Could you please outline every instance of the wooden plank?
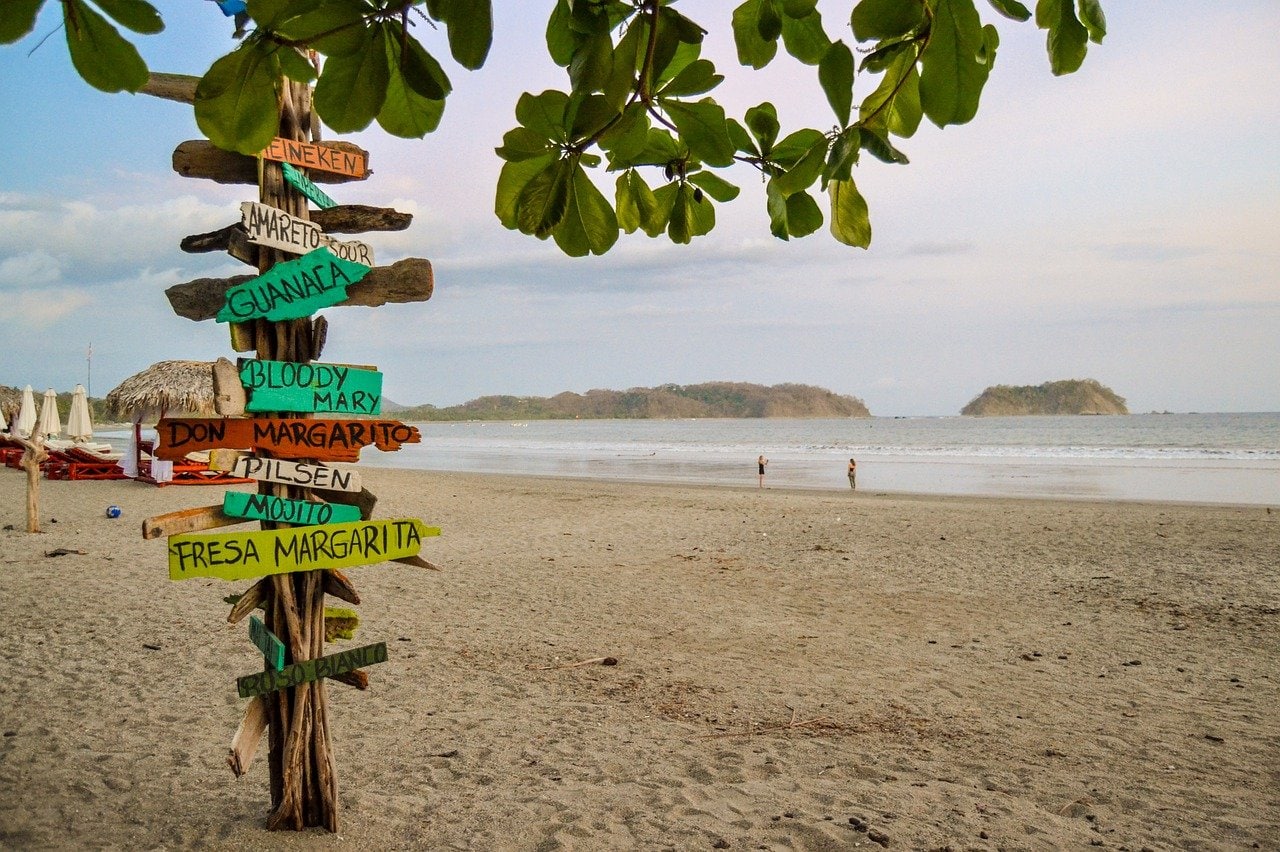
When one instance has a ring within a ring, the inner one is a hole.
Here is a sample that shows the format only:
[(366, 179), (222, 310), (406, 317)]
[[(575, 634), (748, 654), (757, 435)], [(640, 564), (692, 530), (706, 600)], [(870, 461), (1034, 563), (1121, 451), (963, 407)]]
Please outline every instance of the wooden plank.
[(361, 520), (359, 508), (352, 506), (278, 497), (261, 494), (228, 491), (224, 496), (223, 511), (229, 516), (306, 526), (357, 521)]
[(266, 628), (264, 623), (256, 616), (250, 616), (249, 623), (249, 634), (251, 642), (261, 651), (268, 666), (275, 671), (280, 671), (284, 668), (285, 648), (283, 642)]
[(346, 260), (372, 267), (374, 263), (373, 249), (361, 241), (340, 241), (329, 236), (316, 224), (290, 214), (283, 210), (254, 202), (241, 202), (243, 232), (249, 242), (301, 255), (322, 247), (328, 248), (334, 255)]
[(383, 376), (380, 372), (346, 365), (314, 363), (306, 364), (250, 359), (242, 362), (238, 377), (243, 387), (251, 392), (246, 409), (252, 412), (275, 411), (319, 412), (371, 415), (380, 414)]
[(195, 418), (164, 418), (156, 424), (159, 441), (154, 450), (155, 458), (177, 460), (192, 452), (223, 448), (269, 450), (278, 458), (352, 462), (358, 460), (360, 448), (371, 444), (385, 452), (397, 451), (404, 443), (420, 443), (421, 437), (418, 428), (393, 420), (259, 418), (247, 419)]
[(279, 263), (260, 275), (225, 291), (224, 304), (215, 317), (218, 322), (243, 322), (258, 318), (274, 321), (306, 318), (317, 310), (343, 302), (347, 297), (347, 287), (365, 277), (370, 267), (340, 259), (322, 246), (295, 260)]
[(343, 175), (358, 179), (364, 179), (368, 176), (367, 153), (360, 150), (336, 150), (330, 146), (297, 141), (276, 137), (262, 153), (264, 159), (270, 160), (305, 168), (319, 170), (327, 173)]
[[(181, 142), (172, 154), (172, 166), (175, 172), (185, 177), (209, 179), (221, 184), (235, 184), (258, 185), (258, 158), (219, 149), (206, 139)], [(368, 153), (352, 143), (343, 141), (328, 141), (315, 144), (340, 155), (362, 156), (368, 164)], [(337, 184), (365, 179), (371, 171), (360, 177), (318, 170), (312, 177), (314, 183)]]
[(245, 714), (233, 738), (227, 760), (234, 774), (239, 777), (247, 772), (254, 758), (262, 735), (268, 727), (268, 720), (265, 700), (260, 696), (255, 696), (246, 709)]
[(359, 471), (336, 468), (320, 464), (304, 463), (247, 455), (239, 458), (232, 468), (234, 476), (282, 484), (313, 487), (330, 502), (343, 502), (329, 496), (352, 492), (360, 493), (362, 489)]
[(228, 580), (238, 580), (303, 571), (364, 566), (418, 554), (422, 538), (439, 535), (439, 529), (425, 526), (420, 520), (403, 518), (365, 521), (309, 527), (297, 527), (205, 535), (184, 534), (170, 537), (168, 541), (169, 573), (172, 580), (210, 577)]
[[(408, 258), (388, 266), (374, 267), (360, 280), (347, 288), (346, 298), (333, 304), (341, 306), (359, 306), (376, 307), (389, 303), (406, 303), (426, 301), (432, 296), (434, 282), (433, 272), (429, 261), (419, 258)], [(173, 310), (178, 316), (197, 321), (214, 319), (225, 304), (228, 290), (253, 280), (254, 276), (242, 275), (229, 278), (202, 278), (171, 286), (165, 292)]]
[[(214, 362), (212, 370), (213, 376), (214, 406), (216, 413), (225, 417), (238, 417), (245, 414), (247, 399), (244, 387), (240, 380), (237, 368), (229, 359), (220, 357)], [(211, 468), (214, 466), (211, 458)]]
[(144, 539), (149, 540), (178, 534), (205, 530), (245, 523), (244, 519), (228, 516), (220, 505), (188, 509), (153, 517), (143, 521), (142, 527)]
[(310, 212), (310, 220), (327, 233), (356, 233), (398, 231), (407, 229), (412, 222), (414, 215), (387, 208), (353, 204), (340, 204), (334, 207)]
[(321, 190), (302, 172), (288, 163), (283, 163), (281, 167), (285, 180), (291, 185), (319, 207), (325, 209), (337, 206), (337, 202)]
[(253, 697), (284, 689), (291, 688), (303, 683), (330, 677), (370, 665), (387, 661), (386, 643), (377, 643), (290, 665), (278, 672), (268, 671), (251, 674), (237, 679), (237, 687), (240, 697)]

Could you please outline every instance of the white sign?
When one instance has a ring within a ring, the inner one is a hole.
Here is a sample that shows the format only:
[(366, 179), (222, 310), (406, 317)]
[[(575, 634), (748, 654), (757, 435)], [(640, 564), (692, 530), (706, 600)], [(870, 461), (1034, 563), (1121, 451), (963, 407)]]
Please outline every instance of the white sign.
[(321, 228), (313, 223), (293, 216), (282, 210), (254, 202), (241, 202), (242, 224), (246, 231), (250, 242), (298, 254), (306, 254), (320, 247), (326, 247), (339, 258), (369, 266), (374, 266), (373, 251), (371, 247), (359, 241), (342, 242), (324, 233)]

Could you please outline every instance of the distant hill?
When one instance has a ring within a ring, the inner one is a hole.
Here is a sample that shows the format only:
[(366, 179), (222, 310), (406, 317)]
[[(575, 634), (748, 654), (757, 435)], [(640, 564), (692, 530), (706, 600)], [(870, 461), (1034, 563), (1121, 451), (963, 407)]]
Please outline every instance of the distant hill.
[(441, 408), (427, 405), (403, 409), (397, 413), (398, 419), (411, 421), (594, 419), (764, 418), (826, 418), (867, 417), (871, 415), (862, 400), (810, 385), (790, 384), (767, 386), (745, 383), (713, 382), (686, 386), (670, 384), (652, 388), (633, 388), (625, 391), (591, 390), (584, 394), (565, 392), (552, 397), (484, 396), (459, 405)]
[(961, 415), (990, 416), (1030, 415), (1128, 414), (1125, 399), (1093, 379), (1050, 381), (1037, 386), (1016, 386), (1000, 385), (988, 387), (961, 410)]

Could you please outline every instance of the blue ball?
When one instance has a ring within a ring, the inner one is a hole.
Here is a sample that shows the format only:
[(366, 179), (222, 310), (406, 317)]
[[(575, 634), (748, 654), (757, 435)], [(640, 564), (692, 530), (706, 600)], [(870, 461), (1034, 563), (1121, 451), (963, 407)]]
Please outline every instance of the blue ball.
[(106, 508), (106, 517), (114, 519), (120, 517), (122, 513), (120, 506), (112, 505)]

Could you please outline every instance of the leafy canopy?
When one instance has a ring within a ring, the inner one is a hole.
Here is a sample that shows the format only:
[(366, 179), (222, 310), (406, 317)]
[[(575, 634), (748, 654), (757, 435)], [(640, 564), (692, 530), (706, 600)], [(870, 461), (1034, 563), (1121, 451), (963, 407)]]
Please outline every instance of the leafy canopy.
[[(813, 69), (835, 119), (828, 129), (798, 128), (783, 135), (774, 106), (767, 102), (730, 117), (711, 94), (725, 77), (700, 52), (706, 29), (676, 9), (676, 0), (555, 0), (546, 29), (547, 55), (568, 73), (567, 89), (522, 94), (515, 107), (517, 126), (505, 134), (497, 153), (504, 161), (495, 194), (495, 213), (506, 227), (555, 242), (569, 256), (606, 253), (622, 231), (687, 243), (715, 227), (715, 206), (734, 200), (740, 190), (716, 171), (745, 162), (763, 175), (770, 232), (780, 239), (806, 236), (822, 228), (825, 214), (815, 194), (825, 193), (829, 230), (841, 243), (866, 248), (872, 239), (868, 207), (853, 178), (863, 154), (892, 165), (909, 162), (895, 141), (912, 137), (925, 117), (939, 128), (972, 120), (999, 47), (997, 29), (982, 19), (974, 0), (857, 0), (832, 29), (851, 32), (854, 45), (831, 39), (815, 0), (746, 0), (733, 11), (730, 23), (740, 64), (757, 70), (771, 64), (781, 50)], [(213, 63), (196, 87), (195, 114), (200, 129), (219, 147), (252, 155), (266, 147), (277, 130), (277, 90), (285, 78), (314, 84), (314, 110), (335, 132), (357, 132), (374, 122), (396, 137), (420, 138), (439, 126), (452, 84), (438, 60), (417, 37), (444, 31), (451, 59), (465, 69), (478, 69), (486, 60), (493, 33), (492, 0), (247, 0), (235, 24), (239, 46)], [(148, 36), (164, 29), (159, 13), (145, 0), (60, 0), (72, 64), (89, 84), (106, 92), (139, 91), (149, 79), (147, 66), (117, 26)], [(1036, 0), (1034, 13), (1017, 0), (986, 0), (995, 14), (1046, 30), (1050, 67), (1055, 76), (1079, 69), (1090, 41), (1100, 44), (1107, 30), (1099, 0)], [(0, 5), (0, 44), (17, 42), (31, 31), (44, 0), (5, 0)], [(610, 199), (590, 176), (602, 170), (617, 173)], [(854, 107), (855, 82), (869, 93)]]

